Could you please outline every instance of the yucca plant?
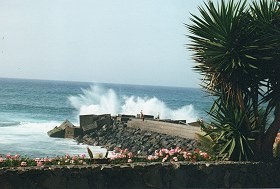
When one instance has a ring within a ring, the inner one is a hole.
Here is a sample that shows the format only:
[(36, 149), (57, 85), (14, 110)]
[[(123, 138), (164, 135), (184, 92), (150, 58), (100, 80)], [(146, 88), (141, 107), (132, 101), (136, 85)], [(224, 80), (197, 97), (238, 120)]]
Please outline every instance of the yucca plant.
[[(252, 144), (255, 141), (256, 135), (252, 135), (252, 131), (247, 131), (247, 123), (244, 118), (249, 115), (252, 110), (251, 106), (244, 111), (237, 106), (232, 100), (225, 98), (227, 96), (221, 95), (214, 103), (211, 109), (208, 113), (212, 121), (211, 123), (201, 124), (202, 130), (206, 133), (205, 137), (209, 136), (212, 140), (212, 150), (214, 150), (218, 159), (227, 160), (249, 160), (253, 158), (254, 152), (252, 148)], [(254, 125), (253, 118), (248, 120), (252, 120), (251, 125)], [(256, 132), (258, 130), (253, 130)]]
[(266, 89), (262, 99), (261, 98), (261, 103), (267, 103), (265, 114), (269, 116), (269, 113), (273, 112), (272, 117), (274, 117), (273, 121), (270, 125), (266, 125), (264, 129), (265, 130), (265, 134), (257, 143), (262, 145), (258, 145), (258, 150), (261, 155), (264, 159), (272, 159), (272, 150), (275, 138), (280, 128), (280, 65), (279, 63), (280, 57), (280, 6), (276, 1), (262, 0), (258, 2), (253, 2), (250, 8), (251, 14), (255, 22), (257, 34), (257, 42), (259, 49), (257, 63), (258, 61), (258, 65), (263, 72), (263, 76), (265, 77), (265, 81), (261, 85), (262, 89)]
[[(259, 3), (253, 1), (250, 6), (246, 1), (222, 0), (215, 6), (211, 0), (204, 4), (205, 8), (199, 6), (200, 16), (192, 15), (192, 25), (186, 25), (191, 34), (189, 36), (191, 40), (189, 47), (193, 52), (193, 57), (196, 62), (194, 69), (199, 72), (204, 76), (202, 85), (209, 93), (217, 98), (209, 114), (212, 120), (208, 128), (208, 134), (213, 138), (218, 155), (225, 159), (243, 160), (254, 159), (271, 159), (272, 155), (272, 148), (275, 137), (280, 128), (280, 66), (279, 62), (280, 48), (280, 19), (279, 4), (273, 0), (260, 0)], [(266, 125), (269, 114), (273, 109), (275, 118), (273, 122), (270, 126)], [(253, 141), (248, 140), (253, 137)]]
[[(208, 133), (202, 132), (195, 134), (195, 138), (198, 142), (198, 146), (201, 150), (206, 152), (214, 159), (216, 159), (216, 151), (214, 149), (215, 144), (213, 138), (208, 135)], [(202, 121), (200, 124), (204, 125), (204, 124)]]

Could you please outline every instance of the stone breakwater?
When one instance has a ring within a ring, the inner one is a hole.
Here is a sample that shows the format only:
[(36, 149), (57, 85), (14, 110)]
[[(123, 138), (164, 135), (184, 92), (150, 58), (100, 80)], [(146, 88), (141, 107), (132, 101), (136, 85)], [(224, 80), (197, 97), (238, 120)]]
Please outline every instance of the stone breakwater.
[(152, 154), (155, 150), (163, 148), (169, 148), (167, 149), (178, 147), (185, 149), (190, 151), (195, 149), (197, 146), (196, 140), (192, 139), (181, 138), (181, 137), (164, 134), (159, 133), (150, 131), (142, 130), (139, 128), (133, 128), (127, 127), (127, 123), (114, 121), (111, 125), (105, 125), (86, 135), (75, 138), (78, 143), (82, 143), (90, 145), (106, 147), (109, 150), (114, 150), (115, 146), (123, 149), (127, 148), (130, 152), (136, 153), (140, 155), (147, 155)]

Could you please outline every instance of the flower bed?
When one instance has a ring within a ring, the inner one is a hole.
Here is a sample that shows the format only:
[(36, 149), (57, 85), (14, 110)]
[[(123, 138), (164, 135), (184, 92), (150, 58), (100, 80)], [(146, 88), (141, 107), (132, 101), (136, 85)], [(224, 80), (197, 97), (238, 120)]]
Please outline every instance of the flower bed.
[(207, 161), (214, 160), (205, 152), (200, 151), (202, 150), (196, 149), (191, 152), (180, 148), (170, 149), (164, 149), (156, 150), (153, 154), (146, 157), (143, 157), (135, 156), (130, 152), (126, 149), (124, 150), (117, 148), (113, 153), (114, 156), (110, 158), (111, 163), (123, 163), (127, 162), (129, 163), (134, 162), (138, 162), (142, 161), (147, 162), (164, 162), (171, 161), (169, 162), (185, 161), (190, 161), (194, 162), (199, 161)]
[(49, 157), (41, 158), (35, 158), (33, 159), (26, 156), (22, 157), (18, 154), (15, 155), (7, 154), (4, 156), (0, 155), (0, 167), (24, 167), (35, 166), (39, 167), (55, 165), (87, 165), (105, 163), (109, 163), (116, 164), (121, 163), (144, 162), (164, 162), (171, 161), (169, 162), (185, 161), (189, 161), (193, 162), (200, 161), (207, 161), (214, 160), (208, 154), (197, 149), (192, 152), (179, 148), (171, 149), (163, 149), (155, 150), (154, 155), (144, 156), (138, 156), (130, 152), (126, 149), (117, 148), (109, 154), (111, 155), (104, 157), (102, 154), (93, 154), (91, 150), (87, 147), (89, 158), (84, 154), (80, 155), (71, 156), (67, 154), (63, 157), (47, 158)]

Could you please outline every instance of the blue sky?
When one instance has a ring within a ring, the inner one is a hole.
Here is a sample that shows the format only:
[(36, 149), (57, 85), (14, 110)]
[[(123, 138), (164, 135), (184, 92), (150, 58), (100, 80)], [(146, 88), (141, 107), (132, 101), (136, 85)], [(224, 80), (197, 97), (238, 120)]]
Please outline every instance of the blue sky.
[(91, 0), (13, 0), (0, 0), (0, 77), (41, 79), (60, 80), (85, 81), (99, 83), (115, 83), (168, 86), (199, 87), (199, 74), (191, 70), (194, 63), (191, 58), (191, 52), (187, 50), (184, 45), (188, 42), (187, 31), (183, 23), (189, 23), (190, 13), (198, 14), (197, 6), (203, 4), (203, 0)]

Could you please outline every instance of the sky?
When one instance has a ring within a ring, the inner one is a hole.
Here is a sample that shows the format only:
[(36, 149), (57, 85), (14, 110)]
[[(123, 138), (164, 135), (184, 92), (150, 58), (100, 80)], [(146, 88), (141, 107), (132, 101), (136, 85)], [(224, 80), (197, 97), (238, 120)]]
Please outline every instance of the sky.
[(191, 69), (195, 64), (191, 57), (192, 52), (186, 48), (185, 44), (189, 43), (187, 35), (189, 34), (184, 24), (190, 24), (190, 13), (198, 14), (198, 6), (203, 4), (203, 0), (78, 0), (0, 0), (0, 77), (76, 81), (82, 81), (98, 83), (111, 83), (190, 87), (199, 87), (200, 81), (200, 75)]

